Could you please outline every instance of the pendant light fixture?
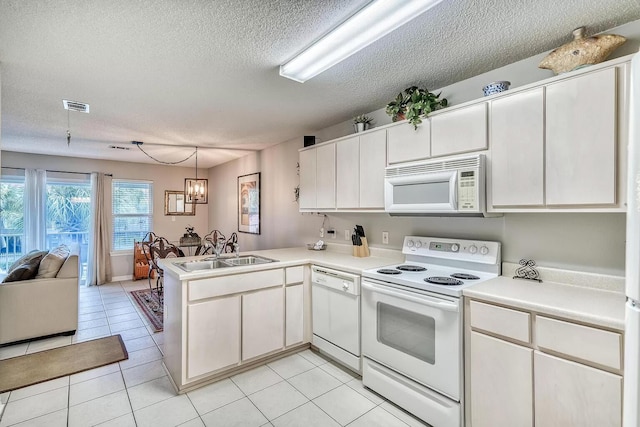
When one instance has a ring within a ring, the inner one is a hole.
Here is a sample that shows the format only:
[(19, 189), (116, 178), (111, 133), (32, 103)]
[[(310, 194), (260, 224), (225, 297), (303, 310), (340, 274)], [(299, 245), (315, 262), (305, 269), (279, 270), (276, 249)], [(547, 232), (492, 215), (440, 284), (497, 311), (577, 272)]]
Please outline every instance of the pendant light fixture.
[(375, 0), (370, 2), (366, 6), (302, 52), (286, 63), (280, 66), (280, 76), (302, 83), (321, 73), (391, 32), (410, 21), (442, 1), (443, 0)]
[(196, 171), (195, 178), (185, 178), (185, 185), (184, 189), (185, 197), (185, 203), (196, 204), (208, 204), (208, 179), (198, 179), (198, 147), (195, 147)]

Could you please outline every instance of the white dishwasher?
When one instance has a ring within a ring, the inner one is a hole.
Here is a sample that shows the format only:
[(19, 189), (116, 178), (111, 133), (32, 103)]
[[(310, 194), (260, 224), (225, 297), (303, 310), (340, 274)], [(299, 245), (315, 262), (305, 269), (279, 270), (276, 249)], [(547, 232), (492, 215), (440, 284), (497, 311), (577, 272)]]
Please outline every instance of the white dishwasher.
[(360, 276), (323, 267), (313, 266), (311, 275), (312, 293), (313, 344), (320, 350), (356, 372), (361, 373), (360, 348)]

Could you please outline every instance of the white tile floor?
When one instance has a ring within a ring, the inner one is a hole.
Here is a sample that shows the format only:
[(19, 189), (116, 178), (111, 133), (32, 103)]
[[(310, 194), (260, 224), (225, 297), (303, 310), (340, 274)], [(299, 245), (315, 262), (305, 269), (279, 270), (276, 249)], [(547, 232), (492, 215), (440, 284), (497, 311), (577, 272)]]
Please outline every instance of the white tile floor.
[(277, 426), (385, 426), (425, 426), (421, 422), (376, 394), (364, 388), (360, 379), (309, 349), (182, 395), (175, 392), (162, 365), (163, 333), (152, 333), (145, 316), (139, 314), (127, 291), (145, 287), (146, 281), (120, 282), (80, 290), (79, 329), (74, 337), (59, 337), (0, 348), (0, 360), (46, 349), (115, 334), (121, 334), (129, 353), (128, 360), (6, 393), (0, 395), (0, 402), (6, 403), (0, 426), (143, 426)]

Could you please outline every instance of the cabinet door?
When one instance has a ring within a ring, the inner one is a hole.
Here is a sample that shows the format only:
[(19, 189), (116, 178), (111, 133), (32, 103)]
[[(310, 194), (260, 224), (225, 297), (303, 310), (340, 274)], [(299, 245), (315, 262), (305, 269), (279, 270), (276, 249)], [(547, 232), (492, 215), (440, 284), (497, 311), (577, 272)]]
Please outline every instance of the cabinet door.
[(358, 208), (360, 203), (359, 196), (359, 178), (360, 174), (359, 165), (360, 152), (359, 147), (359, 137), (354, 137), (336, 142), (336, 162), (337, 166), (336, 175), (336, 202), (337, 208)]
[[(470, 347), (470, 373), (471, 423), (472, 427), (520, 427), (533, 426), (533, 373), (532, 356), (533, 350), (472, 331)], [(542, 426), (552, 424), (538, 424)]]
[(316, 166), (317, 160), (315, 148), (299, 152), (300, 176), (300, 184), (299, 207), (301, 209), (311, 209), (316, 208)]
[(415, 131), (413, 126), (407, 123), (403, 123), (387, 129), (388, 153), (388, 163), (390, 164), (425, 159), (430, 157), (431, 145), (430, 121), (426, 118), (420, 126)]
[(316, 169), (316, 207), (320, 209), (331, 208), (336, 208), (336, 202), (335, 198), (336, 168), (335, 143), (321, 146), (316, 149), (317, 160)]
[(616, 197), (616, 68), (609, 68), (552, 84), (546, 87), (546, 199), (547, 205), (598, 205), (615, 204)]
[(535, 370), (535, 412), (536, 426), (620, 427), (622, 422), (621, 416), (622, 410), (622, 377), (617, 375), (541, 353), (536, 351), (534, 356)]
[(487, 149), (487, 107), (485, 102), (450, 111), (445, 111), (441, 114), (431, 117), (431, 156), (433, 157), (482, 150)]
[(298, 285), (286, 287), (286, 316), (285, 320), (286, 324), (286, 330), (285, 345), (288, 346), (303, 342), (304, 305), (303, 294), (303, 284)]
[(240, 363), (240, 296), (232, 296), (195, 304), (188, 305), (187, 312), (188, 331), (187, 354), (187, 377), (192, 378)]
[(250, 359), (283, 348), (284, 328), (284, 292), (282, 286), (249, 294), (242, 296), (242, 360)]
[(501, 98), (491, 102), (491, 203), (492, 207), (501, 206), (540, 206), (544, 204), (544, 96), (542, 88), (536, 89)]
[(368, 133), (360, 137), (359, 192), (360, 208), (384, 208), (384, 181), (386, 162), (386, 146), (387, 142), (385, 129), (380, 131)]

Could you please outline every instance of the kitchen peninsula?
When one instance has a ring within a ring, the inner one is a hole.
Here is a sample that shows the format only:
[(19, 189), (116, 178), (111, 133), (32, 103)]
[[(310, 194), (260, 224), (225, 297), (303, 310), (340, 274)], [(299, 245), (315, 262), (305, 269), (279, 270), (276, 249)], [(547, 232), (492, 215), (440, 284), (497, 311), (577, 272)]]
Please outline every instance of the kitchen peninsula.
[[(332, 250), (316, 251), (299, 248), (253, 251), (238, 258), (221, 258), (228, 260), (246, 260), (253, 256), (258, 258), (258, 263), (210, 268), (187, 271), (176, 264), (213, 258), (209, 257), (193, 257), (159, 260), (164, 272), (164, 331), (165, 337), (164, 362), (176, 389), (182, 393), (205, 384), (251, 368), (308, 346), (311, 341), (310, 276), (310, 263), (358, 275), (365, 269), (387, 265), (402, 260), (402, 254), (398, 251), (377, 249), (370, 257), (362, 258), (352, 257), (349, 246), (336, 245)], [(260, 259), (273, 261), (260, 263)]]

